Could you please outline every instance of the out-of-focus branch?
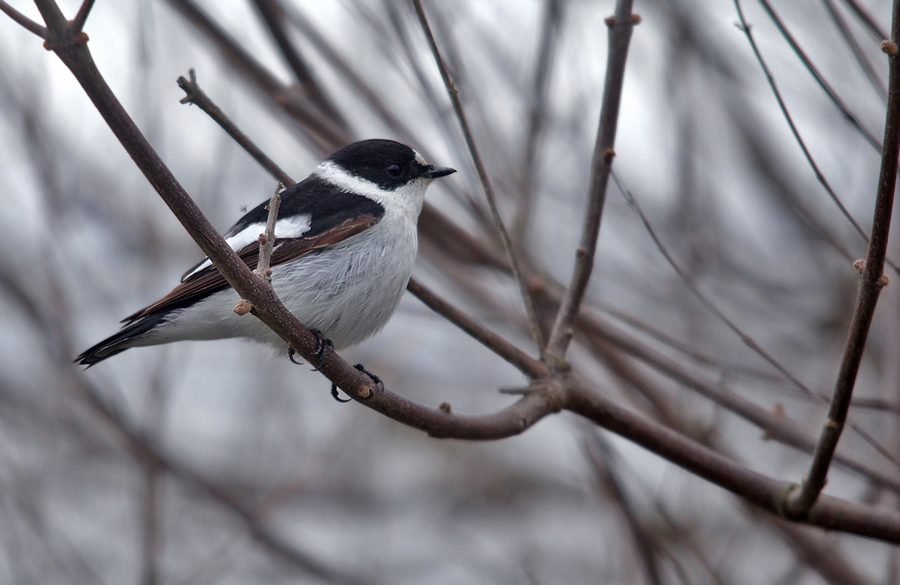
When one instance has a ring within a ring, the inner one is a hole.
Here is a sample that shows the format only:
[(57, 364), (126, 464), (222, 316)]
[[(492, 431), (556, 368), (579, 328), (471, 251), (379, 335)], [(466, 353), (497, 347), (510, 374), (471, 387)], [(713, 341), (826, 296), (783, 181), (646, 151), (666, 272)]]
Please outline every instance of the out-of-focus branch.
[(621, 512), (627, 526), (636, 552), (649, 585), (662, 585), (662, 581), (655, 552), (659, 544), (653, 534), (642, 522), (635, 507), (615, 470), (615, 453), (605, 439), (595, 429), (586, 429), (583, 435), (583, 450), (600, 488), (608, 494)]
[(189, 72), (190, 81), (182, 76), (178, 78), (177, 83), (186, 92), (186, 97), (182, 99), (180, 103), (190, 103), (196, 105), (214, 120), (233, 139), (265, 169), (284, 185), (288, 187), (295, 184), (294, 180), (279, 166), (257, 147), (255, 143), (239, 129), (205, 93), (197, 83), (195, 72), (192, 68)]
[(33, 21), (13, 8), (4, 0), (0, 0), (0, 10), (21, 26), (41, 38), (46, 40), (47, 36), (47, 32), (46, 28)]
[(527, 375), (532, 378), (541, 378), (547, 376), (547, 370), (543, 363), (529, 356), (518, 348), (498, 335), (492, 332), (445, 300), (440, 297), (411, 277), (407, 289), (427, 306), (453, 323), (472, 337)]
[(546, 122), (548, 89), (554, 50), (557, 44), (561, 27), (564, 4), (561, 0), (544, 0), (544, 12), (538, 54), (536, 59), (533, 83), (529, 106), (528, 123), (519, 171), (521, 175), (519, 190), (519, 200), (511, 229), (512, 237), (515, 244), (522, 249), (524, 236), (530, 219), (537, 187), (538, 171), (537, 156), (539, 144)]
[(238, 71), (252, 80), (255, 86), (259, 88), (287, 113), (301, 123), (301, 128), (322, 154), (330, 152), (351, 141), (350, 136), (330, 120), (309, 108), (308, 99), (304, 100), (299, 94), (280, 81), (229, 35), (203, 10), (191, 0), (169, 0), (169, 4), (181, 12), (194, 25), (206, 34), (229, 62), (233, 64)]
[[(577, 380), (573, 379), (563, 408), (576, 413), (613, 432), (642, 446), (693, 473), (745, 499), (766, 511), (782, 516), (786, 512), (781, 506), (785, 493), (791, 488), (791, 484), (768, 478), (737, 463), (699, 443), (623, 408)], [(840, 530), (900, 544), (900, 513), (887, 508), (858, 504), (822, 495), (801, 521), (828, 529)]]
[(529, 323), (531, 335), (537, 346), (539, 352), (543, 353), (543, 338), (530, 292), (521, 271), (517, 255), (499, 212), (491, 182), (469, 126), (459, 95), (438, 47), (420, 0), (412, 0), (415, 8), (461, 126), (466, 142), (471, 154), (497, 229), (510, 264), (513, 275), (519, 286)]
[(580, 242), (576, 250), (575, 264), (569, 286), (563, 299), (548, 340), (547, 357), (558, 362), (563, 362), (572, 338), (572, 326), (580, 309), (592, 272), (609, 177), (615, 153), (614, 148), (627, 55), (633, 28), (639, 18), (632, 14), (632, 0), (617, 0), (614, 16), (606, 20), (610, 30), (609, 35), (607, 66), (598, 132), (592, 162), (590, 186)]
[(790, 514), (803, 517), (818, 499), (826, 481), (827, 473), (845, 423), (870, 327), (881, 290), (888, 282), (883, 272), (890, 228), (900, 152), (900, 55), (897, 43), (900, 38), (900, 0), (894, 0), (891, 40), (883, 43), (882, 47), (889, 58), (889, 89), (882, 162), (876, 198), (871, 239), (864, 265), (858, 266), (860, 273), (856, 307), (851, 321), (850, 330), (831, 402), (810, 469), (799, 489), (788, 495), (785, 506)]
[(92, 8), (94, 4), (95, 0), (84, 0), (71, 24), (73, 31), (82, 31)]
[(844, 118), (850, 122), (873, 148), (880, 152), (882, 147), (878, 140), (862, 123), (837, 94), (837, 93), (825, 79), (808, 57), (791, 34), (771, 5), (767, 0), (758, 0), (783, 36), (810, 74), (826, 95), (838, 109)]
[(301, 56), (288, 37), (284, 27), (284, 8), (275, 0), (255, 0), (254, 4), (268, 27), (272, 36), (303, 90), (326, 116), (346, 133), (351, 134), (346, 121), (341, 115), (330, 99), (327, 97), (318, 80), (314, 77)]
[[(746, 21), (739, 0), (735, 0), (741, 29), (747, 37), (754, 54), (764, 73), (781, 111), (789, 127), (805, 158), (812, 169), (817, 179), (826, 191), (829, 197), (835, 204), (843, 216), (847, 219), (854, 229), (868, 245), (869, 237), (842, 202), (815, 161), (799, 132), (776, 84), (774, 77), (762, 56), (757, 45), (750, 26)], [(891, 267), (900, 275), (900, 268), (890, 262)], [(773, 18), (777, 18), (772, 12)]]

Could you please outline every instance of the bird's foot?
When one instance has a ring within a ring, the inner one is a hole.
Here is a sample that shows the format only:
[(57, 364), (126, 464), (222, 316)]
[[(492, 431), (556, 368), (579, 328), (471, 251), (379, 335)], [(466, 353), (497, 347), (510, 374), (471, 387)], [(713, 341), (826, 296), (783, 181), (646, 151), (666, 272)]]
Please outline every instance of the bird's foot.
[[(376, 375), (368, 370), (361, 364), (357, 364), (353, 367), (368, 376), (375, 384), (375, 391), (371, 391), (367, 396), (363, 397), (364, 400), (373, 397), (376, 391), (380, 392), (384, 390), (384, 385), (381, 379)], [(352, 399), (340, 399), (338, 392), (338, 387), (333, 383), (331, 389), (331, 394), (336, 401), (343, 403), (349, 402)]]
[(328, 350), (334, 351), (334, 346), (333, 342), (325, 337), (320, 330), (314, 328), (309, 330), (317, 337), (317, 349), (316, 353), (318, 364), (313, 371), (319, 371), (324, 364), (324, 361)]
[[(312, 371), (318, 371), (322, 366), (328, 350), (334, 351), (334, 345), (332, 341), (324, 337), (324, 335), (317, 329), (310, 329), (310, 332), (316, 336), (317, 340), (317, 346), (316, 355), (318, 364)], [(297, 361), (294, 357), (297, 353), (295, 349), (289, 346), (288, 351), (289, 360), (296, 365), (302, 365), (304, 362)]]

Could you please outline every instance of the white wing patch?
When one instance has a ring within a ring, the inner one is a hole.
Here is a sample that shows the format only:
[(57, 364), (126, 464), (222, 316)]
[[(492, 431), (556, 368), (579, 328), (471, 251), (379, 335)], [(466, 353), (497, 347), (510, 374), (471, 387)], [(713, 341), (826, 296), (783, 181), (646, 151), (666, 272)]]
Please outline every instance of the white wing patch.
[[(275, 238), (298, 238), (310, 230), (312, 217), (308, 214), (301, 214), (277, 220), (275, 227)], [(240, 231), (226, 238), (226, 241), (233, 250), (238, 251), (251, 244), (258, 241), (259, 235), (265, 231), (265, 223), (251, 223)], [(206, 259), (182, 277), (182, 283), (211, 265), (210, 261)]]

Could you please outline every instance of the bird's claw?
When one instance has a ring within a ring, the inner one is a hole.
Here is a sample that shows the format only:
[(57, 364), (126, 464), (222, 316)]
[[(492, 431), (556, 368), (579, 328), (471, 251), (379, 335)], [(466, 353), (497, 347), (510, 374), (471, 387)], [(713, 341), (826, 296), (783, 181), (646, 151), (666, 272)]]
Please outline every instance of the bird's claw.
[[(328, 350), (334, 351), (334, 345), (332, 341), (328, 339), (317, 329), (310, 329), (310, 332), (316, 336), (317, 342), (317, 346), (316, 355), (318, 364), (312, 371), (319, 371), (324, 364), (324, 360)], [(296, 365), (302, 365), (304, 362), (297, 361), (294, 357), (297, 353), (293, 347), (289, 346), (288, 351), (289, 360)]]
[[(376, 375), (369, 371), (361, 364), (357, 364), (353, 367), (368, 376), (375, 384), (377, 392), (383, 391), (384, 385), (381, 379)], [(349, 402), (352, 399), (340, 399), (338, 392), (338, 387), (333, 383), (331, 389), (331, 394), (335, 400), (341, 403)], [(368, 396), (362, 397), (363, 401), (370, 398), (376, 393), (373, 391), (368, 394)]]
[(324, 364), (325, 357), (328, 350), (334, 351), (334, 345), (332, 341), (328, 339), (317, 329), (310, 329), (310, 332), (316, 336), (317, 340), (317, 349), (316, 353), (318, 364), (312, 371), (319, 371)]

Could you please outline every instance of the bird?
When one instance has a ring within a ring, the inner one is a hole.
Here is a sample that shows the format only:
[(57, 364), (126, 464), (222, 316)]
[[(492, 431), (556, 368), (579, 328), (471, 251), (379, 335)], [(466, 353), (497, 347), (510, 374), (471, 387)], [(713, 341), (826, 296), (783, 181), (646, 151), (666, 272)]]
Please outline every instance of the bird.
[[(358, 344), (380, 331), (392, 316), (409, 281), (417, 251), (417, 222), (423, 206), (426, 189), (434, 180), (456, 172), (454, 168), (433, 166), (411, 147), (392, 140), (372, 139), (349, 144), (332, 153), (305, 179), (284, 190), (274, 230), (275, 238), (270, 267), (272, 287), (287, 309), (320, 338), (320, 361), (327, 347), (339, 350)], [(286, 343), (257, 318), (236, 315), (233, 309), (241, 299), (207, 257), (184, 274), (180, 283), (166, 296), (123, 319), (121, 331), (86, 349), (74, 362), (89, 367), (131, 348), (189, 340), (244, 338), (282, 348)], [(259, 261), (259, 236), (265, 229), (268, 213), (267, 200), (245, 214), (225, 235), (225, 240), (252, 270)]]

